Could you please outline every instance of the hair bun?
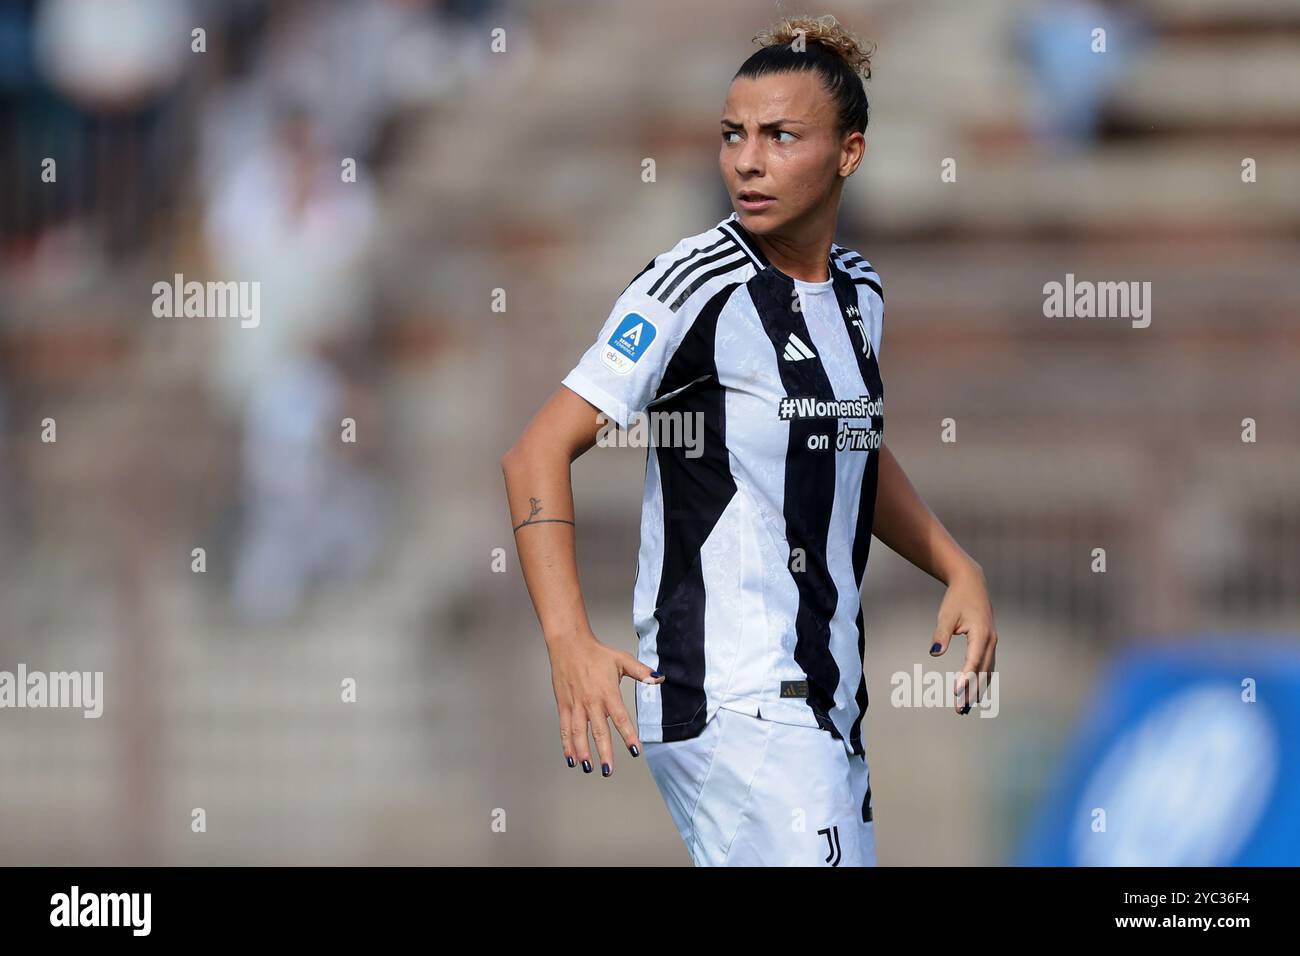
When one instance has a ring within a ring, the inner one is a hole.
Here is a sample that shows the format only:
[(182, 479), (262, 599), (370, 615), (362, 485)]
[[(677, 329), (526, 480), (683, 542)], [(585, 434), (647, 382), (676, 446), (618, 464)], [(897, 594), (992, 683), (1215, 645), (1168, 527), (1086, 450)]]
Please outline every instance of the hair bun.
[(785, 17), (775, 22), (754, 37), (754, 41), (764, 47), (776, 45), (792, 44), (802, 35), (805, 43), (815, 43), (845, 62), (853, 72), (865, 80), (871, 77), (871, 57), (874, 52), (874, 46), (865, 46), (832, 15), (827, 14), (819, 17), (804, 15)]

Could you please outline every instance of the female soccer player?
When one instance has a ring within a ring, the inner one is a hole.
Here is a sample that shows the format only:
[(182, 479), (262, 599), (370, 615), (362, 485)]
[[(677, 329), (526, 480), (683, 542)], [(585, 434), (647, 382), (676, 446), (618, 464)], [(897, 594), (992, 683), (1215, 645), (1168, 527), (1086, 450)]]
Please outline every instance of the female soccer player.
[[(743, 64), (730, 85), (721, 117), (720, 170), (736, 210), (726, 219), (653, 258), (619, 296), (599, 335), (502, 460), (520, 564), (549, 649), (563, 750), (568, 766), (592, 772), (590, 734), (606, 778), (614, 769), (610, 720), (634, 758), (641, 750), (695, 865), (874, 865), (876, 860), (869, 773), (860, 727), (867, 700), (860, 588), (872, 535), (947, 586), (929, 653), (941, 656), (956, 632), (967, 636), (967, 652), (954, 692), (956, 712), (966, 713), (995, 667), (996, 632), (983, 572), (926, 507), (883, 442), (883, 389), (878, 361), (884, 316), (880, 277), (865, 259), (833, 241), (841, 191), (864, 157), (869, 53), (832, 18), (785, 18), (755, 38), (762, 46)], [(647, 457), (633, 613), (639, 656), (600, 643), (588, 623), (576, 566), (570, 463), (594, 445), (610, 421), (658, 436)], [(619, 696), (622, 676), (639, 681), (634, 723)]]

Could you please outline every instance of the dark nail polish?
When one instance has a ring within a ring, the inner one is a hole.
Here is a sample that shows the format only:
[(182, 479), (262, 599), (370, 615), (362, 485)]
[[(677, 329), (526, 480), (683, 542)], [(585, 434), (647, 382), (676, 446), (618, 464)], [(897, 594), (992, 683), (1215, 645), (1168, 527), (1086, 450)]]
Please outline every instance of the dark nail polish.
[(585, 773), (592, 773), (592, 766), (589, 760), (584, 759), (582, 762), (582, 766)]
[(566, 760), (568, 767), (572, 768), (575, 767), (575, 763), (574, 758), (570, 756), (566, 756)]
[(634, 757), (639, 757), (639, 750), (635, 744), (634, 744), (629, 747), (630, 754)]
[(602, 776), (607, 777), (612, 773), (609, 763), (602, 763)]
[(652, 671), (650, 675), (653, 678), (659, 678), (663, 676), (660, 672), (656, 671)]
[(935, 642), (930, 649), (930, 653), (934, 654), (940, 651), (942, 646), (940, 642)]

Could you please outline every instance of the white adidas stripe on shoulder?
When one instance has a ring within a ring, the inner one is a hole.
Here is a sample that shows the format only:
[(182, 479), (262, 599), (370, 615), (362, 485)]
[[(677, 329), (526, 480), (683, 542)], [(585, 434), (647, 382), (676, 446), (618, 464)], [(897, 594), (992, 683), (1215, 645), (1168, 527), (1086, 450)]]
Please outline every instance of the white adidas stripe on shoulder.
[(752, 258), (730, 231), (721, 229), (721, 223), (701, 233), (682, 239), (671, 249), (656, 256), (629, 284), (627, 289), (657, 299), (675, 312), (706, 287), (716, 288), (717, 280), (735, 281), (739, 270), (753, 269)]
[(870, 262), (854, 251), (833, 242), (831, 252), (831, 258), (838, 268), (855, 280), (862, 280), (879, 291), (882, 283), (879, 275)]

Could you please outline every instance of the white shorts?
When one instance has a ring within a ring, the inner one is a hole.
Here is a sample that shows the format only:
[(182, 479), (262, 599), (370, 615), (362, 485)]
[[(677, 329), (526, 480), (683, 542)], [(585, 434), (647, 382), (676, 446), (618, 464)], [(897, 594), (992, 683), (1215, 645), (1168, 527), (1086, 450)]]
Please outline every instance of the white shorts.
[(849, 755), (842, 742), (823, 729), (774, 722), (724, 708), (718, 710), (698, 737), (679, 741), (642, 743), (647, 764), (696, 866), (876, 866), (876, 852), (870, 800), (869, 768), (865, 756)]

